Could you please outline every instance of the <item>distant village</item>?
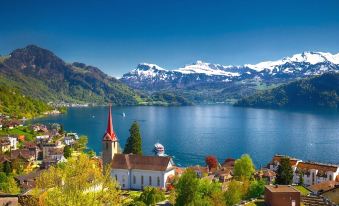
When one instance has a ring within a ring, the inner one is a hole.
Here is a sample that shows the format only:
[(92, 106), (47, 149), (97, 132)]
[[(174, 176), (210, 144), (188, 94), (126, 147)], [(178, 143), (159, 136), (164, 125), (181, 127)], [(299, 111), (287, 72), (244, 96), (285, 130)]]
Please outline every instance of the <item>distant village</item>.
[[(173, 203), (169, 200), (171, 191), (178, 185), (178, 181), (189, 171), (194, 173), (198, 180), (216, 183), (221, 186), (221, 191), (227, 192), (235, 181), (243, 185), (247, 180), (237, 178), (240, 171), (246, 173), (239, 168), (240, 162), (250, 157), (245, 156), (239, 159), (227, 158), (220, 162), (213, 156), (205, 157), (206, 165), (198, 165), (187, 167), (178, 167), (170, 156), (164, 155), (164, 147), (159, 143), (155, 145), (155, 155), (149, 156), (132, 153), (123, 153), (119, 147), (119, 140), (113, 128), (111, 110), (109, 108), (107, 128), (100, 140), (102, 145), (102, 153), (101, 158), (93, 154), (89, 157), (99, 163), (103, 169), (105, 165), (109, 165), (111, 178), (117, 181), (122, 191), (142, 191), (146, 188), (153, 187), (164, 191), (167, 197), (156, 205), (179, 205), (177, 193), (177, 203)], [(0, 172), (15, 174), (14, 178), (21, 191), (17, 194), (8, 194), (0, 191), (0, 205), (19, 205), (22, 198), (30, 197), (31, 192), (36, 186), (36, 181), (40, 174), (59, 164), (67, 162), (69, 157), (76, 157), (82, 153), (87, 140), (74, 133), (67, 133), (60, 124), (33, 124), (26, 127), (21, 120), (12, 119), (7, 116), (0, 116)], [(254, 181), (260, 181), (264, 183), (261, 192), (248, 198), (232, 203), (228, 203), (223, 205), (261, 205), (278, 206), (339, 205), (339, 165), (335, 165), (305, 161), (297, 158), (276, 154), (265, 167), (255, 169), (249, 176), (248, 180), (250, 185)], [(281, 184), (286, 178), (289, 168), (291, 177), (287, 184)]]

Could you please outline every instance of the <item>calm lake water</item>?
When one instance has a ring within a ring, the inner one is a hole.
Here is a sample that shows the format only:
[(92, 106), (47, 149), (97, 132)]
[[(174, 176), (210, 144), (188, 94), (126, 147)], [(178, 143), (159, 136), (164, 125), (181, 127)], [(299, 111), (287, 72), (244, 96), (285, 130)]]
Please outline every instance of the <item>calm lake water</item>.
[[(119, 107), (112, 107), (114, 129), (118, 136), (122, 149), (129, 134), (129, 127), (133, 121), (139, 121), (141, 128), (144, 154), (152, 154), (153, 145), (158, 141), (164, 145), (167, 154), (174, 156), (174, 161), (179, 165), (184, 166), (198, 164), (204, 164), (204, 157), (211, 154), (216, 156), (221, 163), (227, 157), (237, 158), (244, 153), (250, 154), (257, 167), (267, 164), (275, 153), (285, 154), (303, 159), (339, 164), (339, 111), (294, 111), (263, 109), (243, 108), (221, 105), (205, 105), (203, 106), (168, 107), (147, 106)], [(87, 135), (89, 139), (89, 147), (93, 149), (99, 154), (101, 150), (101, 141), (107, 125), (107, 107), (92, 107), (88, 108), (70, 108), (67, 114), (46, 117), (33, 121), (45, 123), (60, 123), (64, 125), (65, 130)], [(122, 116), (123, 111), (127, 116)]]

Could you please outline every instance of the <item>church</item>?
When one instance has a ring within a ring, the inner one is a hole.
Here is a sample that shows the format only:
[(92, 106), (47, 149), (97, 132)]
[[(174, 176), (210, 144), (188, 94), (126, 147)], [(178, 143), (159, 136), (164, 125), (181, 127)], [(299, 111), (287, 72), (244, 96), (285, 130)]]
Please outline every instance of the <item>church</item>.
[(108, 119), (107, 128), (105, 133), (102, 139), (102, 160), (104, 165), (111, 165), (111, 177), (116, 179), (119, 183), (122, 189), (129, 189), (142, 190), (146, 186), (151, 186), (161, 188), (165, 188), (166, 186), (167, 178), (175, 175), (175, 166), (171, 158), (172, 157), (154, 156), (147, 156), (131, 154), (120, 154), (119, 151), (118, 139), (116, 134), (113, 129), (112, 118), (111, 105), (108, 112)]

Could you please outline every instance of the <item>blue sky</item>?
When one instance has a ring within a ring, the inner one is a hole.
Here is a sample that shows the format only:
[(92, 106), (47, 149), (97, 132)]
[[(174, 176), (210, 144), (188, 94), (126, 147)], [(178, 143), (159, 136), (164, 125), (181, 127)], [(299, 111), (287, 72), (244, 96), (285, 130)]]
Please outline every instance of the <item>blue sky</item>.
[(0, 13), (1, 24), (0, 29), (0, 54), (4, 55), (16, 48), (21, 48), (31, 43), (49, 49), (67, 62), (77, 61), (96, 66), (112, 76), (119, 76), (135, 67), (140, 62), (154, 63), (167, 69), (176, 68), (200, 60), (208, 62), (223, 64), (234, 64), (255, 63), (265, 60), (272, 60), (304, 51), (326, 51), (334, 53), (339, 53), (339, 1), (313, 0), (270, 1), (238, 0), (231, 1), (167, 0), (154, 0), (86, 1), (61, 0), (57, 1), (33, 0), (13, 0), (1, 2)]

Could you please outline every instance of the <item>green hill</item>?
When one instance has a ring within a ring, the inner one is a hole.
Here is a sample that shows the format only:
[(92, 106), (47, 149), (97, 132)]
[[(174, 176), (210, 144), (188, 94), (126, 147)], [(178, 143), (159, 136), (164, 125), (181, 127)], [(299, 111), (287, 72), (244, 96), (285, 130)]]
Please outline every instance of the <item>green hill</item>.
[(320, 76), (315, 77), (307, 79), (300, 80), (284, 85), (278, 87), (270, 90), (266, 90), (240, 100), (234, 105), (238, 106), (245, 106), (265, 108), (307, 108), (314, 107), (339, 108), (339, 73), (327, 73)]
[(29, 118), (35, 117), (41, 115), (45, 112), (51, 110), (52, 108), (45, 103), (45, 102), (31, 98), (21, 94), (21, 92), (16, 89), (0, 84), (0, 113), (3, 114), (20, 118), (24, 117)]
[(0, 65), (0, 83), (12, 87), (18, 88), (24, 94), (41, 100), (45, 102), (53, 102), (58, 103), (62, 102), (71, 103), (89, 103), (104, 104), (110, 102), (116, 105), (133, 105), (138, 104), (141, 100), (139, 95), (133, 90), (116, 79), (107, 75), (97, 68), (80, 63), (67, 64), (62, 60), (51, 52), (33, 45), (24, 48), (15, 50), (8, 56), (1, 58)]

